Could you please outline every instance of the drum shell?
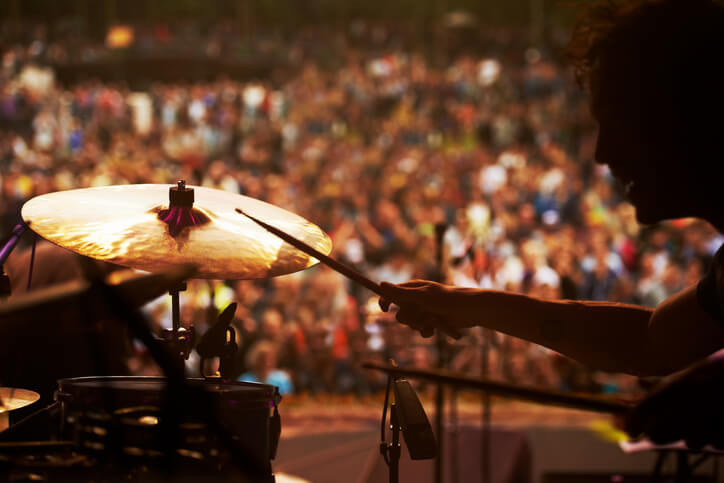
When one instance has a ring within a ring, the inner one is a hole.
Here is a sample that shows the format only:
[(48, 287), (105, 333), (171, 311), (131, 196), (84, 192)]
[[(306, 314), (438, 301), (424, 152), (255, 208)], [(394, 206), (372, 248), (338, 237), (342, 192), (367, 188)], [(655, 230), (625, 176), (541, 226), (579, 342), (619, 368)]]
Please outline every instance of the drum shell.
[[(84, 377), (60, 380), (56, 397), (61, 403), (62, 409), (61, 433), (67, 438), (75, 442), (81, 450), (107, 456), (117, 454), (127, 458), (144, 460), (144, 464), (161, 456), (168, 446), (161, 429), (166, 399), (166, 379), (158, 377)], [(243, 465), (261, 469), (271, 475), (271, 461), (279, 436), (272, 421), (279, 395), (275, 387), (262, 384), (196, 379), (189, 379), (186, 384), (193, 390), (179, 395), (183, 399), (175, 406), (179, 411), (179, 425), (174, 438), (178, 454), (194, 465), (205, 465), (217, 468), (227, 465), (233, 452), (228, 451), (230, 443), (243, 457)]]

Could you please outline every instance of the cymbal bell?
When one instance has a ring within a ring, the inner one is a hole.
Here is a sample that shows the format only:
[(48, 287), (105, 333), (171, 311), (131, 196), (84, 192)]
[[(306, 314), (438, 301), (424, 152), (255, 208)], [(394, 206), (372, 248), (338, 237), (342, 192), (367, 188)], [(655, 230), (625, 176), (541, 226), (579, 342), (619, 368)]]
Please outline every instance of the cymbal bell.
[(29, 390), (4, 387), (0, 387), (0, 412), (16, 410), (30, 405), (39, 400), (40, 397), (38, 393)]
[(332, 246), (330, 239), (321, 229), (298, 215), (258, 200), (229, 192), (194, 186), (193, 220), (202, 220), (196, 225), (172, 228), (167, 221), (174, 213), (169, 209), (169, 185), (145, 184), (112, 186), (64, 191), (37, 196), (23, 205), (22, 217), (32, 230), (53, 243), (88, 257), (151, 272), (189, 264), (197, 267), (195, 278), (218, 279), (250, 279), (271, 277), (301, 270), (318, 263), (316, 259), (298, 251), (234, 210), (239, 208), (284, 230), (325, 254), (330, 253)]

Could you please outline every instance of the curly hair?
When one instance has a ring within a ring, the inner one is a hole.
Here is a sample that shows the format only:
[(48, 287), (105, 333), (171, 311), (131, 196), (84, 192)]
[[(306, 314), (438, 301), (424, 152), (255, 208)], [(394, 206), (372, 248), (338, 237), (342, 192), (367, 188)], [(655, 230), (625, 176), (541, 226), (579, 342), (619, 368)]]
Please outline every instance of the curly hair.
[(724, 9), (721, 3), (715, 0), (596, 0), (582, 11), (576, 22), (564, 53), (573, 66), (577, 81), (583, 85), (589, 81), (592, 70), (603, 55), (611, 55), (615, 58), (630, 56), (633, 49), (642, 59), (652, 59), (651, 65), (655, 65), (661, 60), (671, 60), (672, 51), (691, 55), (713, 64), (721, 57), (721, 36), (724, 31)]

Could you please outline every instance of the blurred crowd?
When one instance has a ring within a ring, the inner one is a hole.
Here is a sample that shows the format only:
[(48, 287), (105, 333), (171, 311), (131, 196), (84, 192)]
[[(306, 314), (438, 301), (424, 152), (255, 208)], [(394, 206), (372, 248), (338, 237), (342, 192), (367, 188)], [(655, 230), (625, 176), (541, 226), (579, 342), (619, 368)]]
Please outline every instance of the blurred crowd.
[[(308, 28), (281, 43), (289, 73), (283, 78), (150, 85), (148, 90), (132, 91), (127, 85), (92, 80), (64, 87), (55, 81), (51, 54), (64, 44), (37, 39), (3, 46), (0, 70), (0, 233), (4, 237), (19, 219), (19, 209), (26, 200), (41, 193), (85, 187), (132, 183), (174, 183), (179, 180), (258, 198), (301, 215), (319, 225), (334, 241), (333, 255), (379, 281), (402, 282), (416, 278), (436, 279), (457, 285), (516, 291), (544, 298), (614, 300), (654, 306), (683, 287), (697, 282), (722, 239), (710, 226), (690, 219), (644, 228), (636, 224), (633, 207), (623, 199), (606, 166), (594, 164), (596, 127), (588, 113), (587, 96), (575, 83), (560, 54), (565, 38), (553, 37), (533, 48), (517, 30), (493, 29), (483, 34), (475, 54), (431, 58), (392, 27), (355, 22), (345, 31)], [(381, 313), (372, 294), (324, 266), (286, 276), (254, 281), (192, 281), (181, 297), (183, 323), (203, 332), (229, 302), (239, 302), (234, 322), (239, 348), (237, 373), (247, 380), (270, 381), (288, 392), (367, 394), (379, 390), (385, 381), (359, 368), (360, 360), (393, 358), (401, 365), (436, 366), (440, 346), (393, 322), (394, 315)], [(476, 328), (463, 338), (442, 348), (450, 368), (467, 374), (563, 389), (612, 392), (636, 392), (635, 379), (595, 373), (544, 348)], [(159, 327), (171, 324), (167, 297), (145, 309)], [(141, 346), (129, 363), (137, 375), (155, 372)]]

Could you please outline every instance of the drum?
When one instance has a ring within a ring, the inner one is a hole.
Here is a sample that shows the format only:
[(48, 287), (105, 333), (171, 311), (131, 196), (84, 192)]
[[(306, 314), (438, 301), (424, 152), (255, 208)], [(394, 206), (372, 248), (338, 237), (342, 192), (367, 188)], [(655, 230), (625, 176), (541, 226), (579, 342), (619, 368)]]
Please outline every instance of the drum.
[(93, 455), (100, 460), (112, 460), (152, 468), (172, 461), (176, 469), (190, 468), (205, 472), (239, 468), (243, 474), (254, 476), (254, 481), (273, 481), (271, 462), (275, 455), (281, 429), (277, 406), (281, 398), (276, 387), (263, 384), (204, 379), (187, 379), (185, 386), (171, 394), (173, 404), (168, 404), (167, 379), (160, 377), (83, 377), (59, 380), (56, 399), (61, 402), (61, 433), (65, 439), (72, 440), (79, 450)]

